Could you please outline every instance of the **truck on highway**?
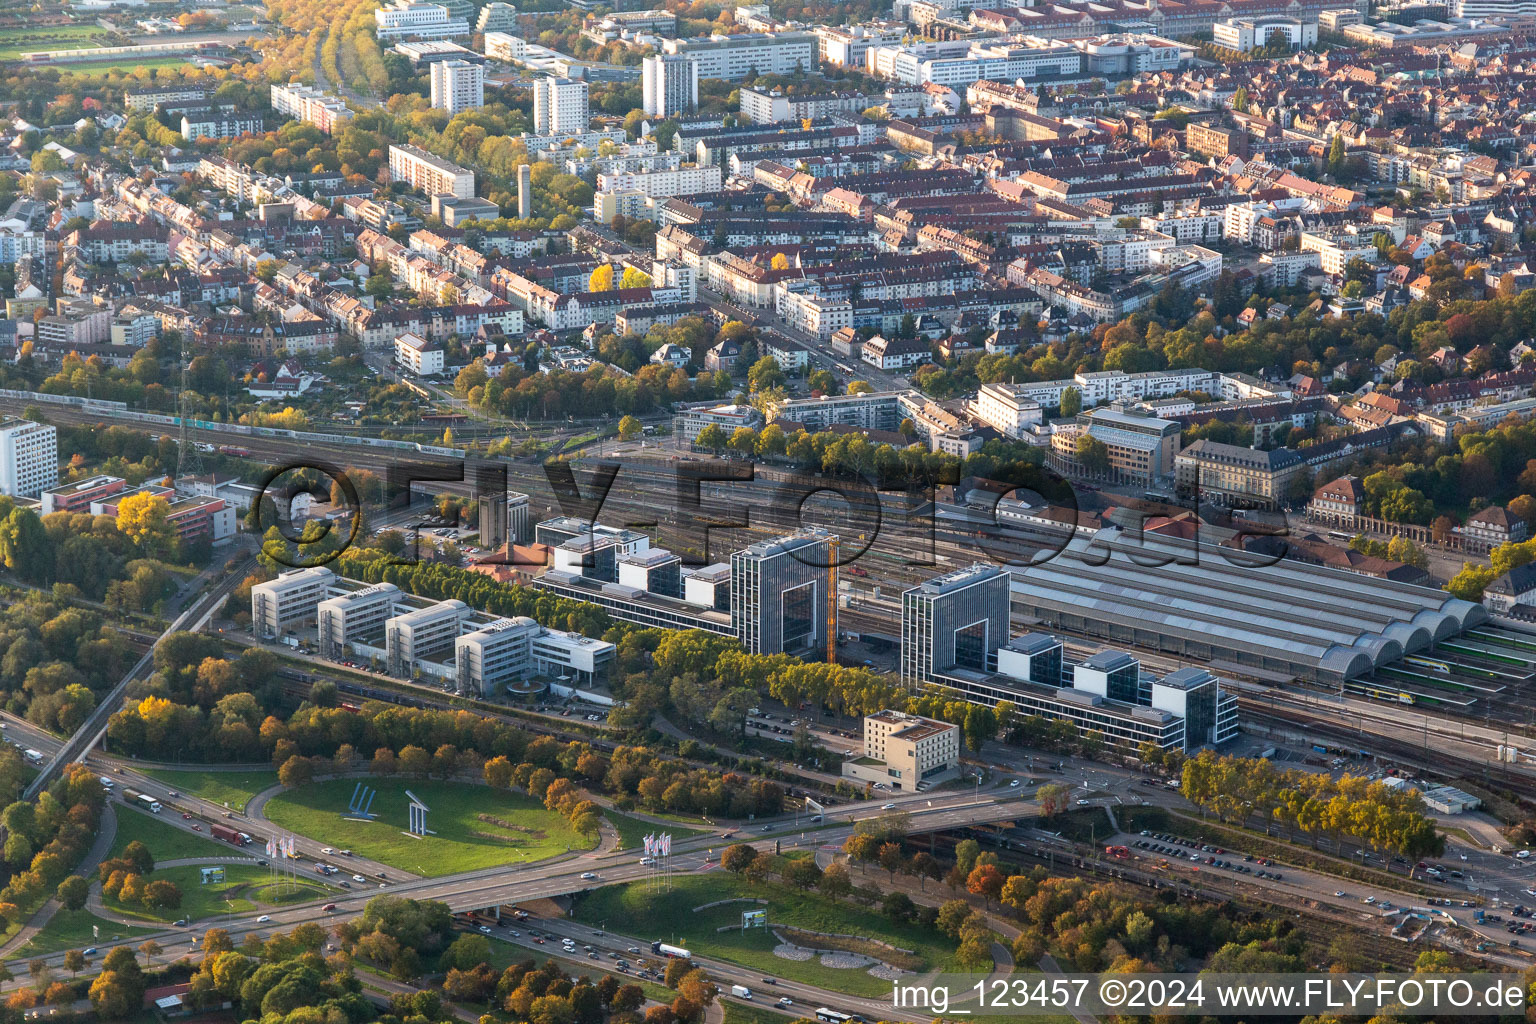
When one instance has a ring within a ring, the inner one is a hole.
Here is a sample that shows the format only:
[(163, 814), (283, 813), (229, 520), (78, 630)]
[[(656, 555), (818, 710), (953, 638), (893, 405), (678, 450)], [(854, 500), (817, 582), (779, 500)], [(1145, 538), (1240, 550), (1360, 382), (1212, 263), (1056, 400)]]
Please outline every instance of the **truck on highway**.
[(147, 794), (139, 794), (137, 797), (138, 802), (152, 813), (156, 814), (160, 813), (162, 806), (156, 799)]
[(216, 824), (210, 824), (210, 833), (213, 838), (238, 846), (247, 845), (251, 840), (249, 835), (224, 825)]
[(657, 941), (651, 943), (651, 950), (653, 955), (663, 956), (675, 959), (691, 959), (691, 953), (686, 949)]
[(41, 752), (35, 749), (29, 748), (24, 751), (24, 755), (28, 761), (34, 764), (39, 764), (43, 762), (44, 756)]
[(739, 985), (733, 985), (731, 988), (731, 994), (736, 997), (747, 1000), (752, 1000), (752, 992), (747, 986)]

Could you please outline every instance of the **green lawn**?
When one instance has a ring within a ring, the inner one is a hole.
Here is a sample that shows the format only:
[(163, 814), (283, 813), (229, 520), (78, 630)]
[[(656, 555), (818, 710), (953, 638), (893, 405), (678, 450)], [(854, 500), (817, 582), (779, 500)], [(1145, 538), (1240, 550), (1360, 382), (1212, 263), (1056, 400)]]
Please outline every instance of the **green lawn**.
[(739, 923), (742, 909), (751, 909), (748, 904), (729, 904), (693, 914), (692, 907), (735, 896), (756, 896), (768, 899), (769, 921), (820, 932), (859, 935), (915, 951), (924, 969), (952, 969), (953, 941), (915, 925), (896, 925), (878, 914), (844, 902), (833, 903), (818, 895), (771, 884), (755, 885), (725, 871), (714, 870), (704, 874), (672, 878), (669, 886), (646, 881), (606, 887), (584, 897), (574, 910), (577, 919), (623, 934), (675, 942), (705, 957), (730, 961), (772, 977), (776, 975), (850, 995), (874, 997), (889, 993), (890, 983), (867, 974), (866, 970), (827, 968), (817, 960), (791, 961), (772, 955), (778, 941), (769, 930), (715, 930), (719, 927)]
[(21, 53), (34, 51), (76, 49), (102, 45), (107, 33), (97, 25), (48, 26), (0, 30), (0, 60), (17, 58)]
[(124, 916), (168, 923), (183, 918), (193, 921), (233, 914), (252, 914), (275, 905), (322, 897), (339, 890), (301, 874), (296, 882), (273, 882), (270, 869), (252, 865), (225, 865), (225, 882), (202, 885), (199, 866), (190, 865), (156, 871), (148, 878), (169, 880), (177, 884), (183, 895), (182, 906), (174, 909), (149, 910), (141, 906), (126, 906), (115, 900), (104, 900), (108, 908)]
[[(364, 821), (342, 817), (358, 781), (354, 779), (333, 779), (286, 791), (266, 802), (265, 815), (282, 829), (339, 847), (350, 848), (357, 855), (424, 876), (437, 876), (488, 867), (536, 861), (572, 850), (589, 850), (597, 839), (576, 833), (564, 818), (529, 797), (477, 785), (423, 780), (376, 780), (377, 795), (371, 806), (376, 820)], [(422, 839), (406, 834), (408, 814), (407, 788), (429, 807), (426, 826), (435, 833)]]
[(116, 808), (117, 830), (114, 843), (108, 854), (109, 858), (121, 856), (128, 844), (136, 839), (146, 845), (157, 862), (193, 857), (207, 857), (239, 855), (239, 851), (229, 845), (178, 828), (161, 818), (127, 805)]
[(637, 851), (643, 849), (643, 840), (646, 835), (662, 832), (671, 833), (674, 843), (690, 838), (708, 834), (701, 830), (669, 825), (663, 826), (631, 817), (615, 811), (607, 811), (605, 816), (619, 835), (624, 851)]
[(40, 65), (58, 69), (61, 73), (85, 76), (98, 76), (113, 72), (126, 72), (141, 69), (172, 68), (191, 68), (189, 62), (183, 57), (166, 56), (145, 58), (133, 57), (91, 61), (80, 61)]
[(242, 813), (252, 796), (277, 784), (276, 771), (163, 770), (155, 769), (144, 772), (180, 792), (192, 794), (226, 806), (232, 810)]
[(764, 1006), (754, 1006), (731, 1000), (722, 1000), (724, 1011), (724, 1024), (782, 1024), (786, 1021), (809, 1015), (815, 1011), (809, 1010), (798, 1012), (792, 1010), (787, 1013), (768, 1009)]
[[(24, 960), (31, 957), (73, 949), (81, 949), (123, 939), (138, 941), (139, 937), (161, 929), (122, 925), (102, 919), (83, 909), (75, 911), (59, 909), (44, 928), (12, 955), (12, 960)], [(93, 926), (99, 927), (100, 937), (93, 936)]]

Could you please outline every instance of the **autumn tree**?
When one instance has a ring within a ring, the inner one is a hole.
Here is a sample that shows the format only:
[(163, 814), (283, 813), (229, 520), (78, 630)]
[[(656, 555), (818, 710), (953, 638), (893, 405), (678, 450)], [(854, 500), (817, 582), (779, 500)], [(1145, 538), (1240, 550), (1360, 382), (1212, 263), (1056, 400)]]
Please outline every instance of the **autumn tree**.
[(288, 758), (280, 767), (278, 773), (278, 780), (284, 787), (295, 788), (306, 785), (313, 780), (313, 766), (310, 760), (306, 757), (296, 755)]
[(734, 844), (729, 846), (721, 853), (720, 867), (738, 874), (743, 873), (756, 856), (756, 851), (748, 844)]
[(175, 536), (175, 528), (169, 519), (169, 505), (165, 498), (145, 491), (124, 498), (118, 505), (117, 528), (135, 544), (145, 556), (164, 559), (170, 556)]

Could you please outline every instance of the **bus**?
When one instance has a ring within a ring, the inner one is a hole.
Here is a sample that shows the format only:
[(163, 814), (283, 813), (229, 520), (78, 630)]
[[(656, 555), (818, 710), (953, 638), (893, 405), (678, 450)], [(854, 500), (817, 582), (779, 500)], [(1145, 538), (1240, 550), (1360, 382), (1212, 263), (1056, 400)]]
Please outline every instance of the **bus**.
[(158, 801), (148, 794), (140, 794), (137, 799), (145, 807), (152, 813), (159, 814), (163, 806)]
[(848, 1024), (851, 1020), (850, 1015), (828, 1008), (823, 1007), (816, 1010), (815, 1014), (815, 1018), (828, 1024)]
[(676, 959), (691, 959), (691, 953), (685, 948), (674, 946), (657, 941), (651, 944), (651, 952), (655, 955)]

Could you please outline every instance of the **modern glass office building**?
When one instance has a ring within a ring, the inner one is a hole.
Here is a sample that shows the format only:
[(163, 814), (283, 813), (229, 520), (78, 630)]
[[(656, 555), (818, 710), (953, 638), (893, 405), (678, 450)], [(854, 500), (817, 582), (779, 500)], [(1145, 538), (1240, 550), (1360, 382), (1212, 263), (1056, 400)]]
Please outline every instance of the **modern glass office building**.
[(828, 588), (835, 588), (836, 569), (829, 569), (831, 536), (821, 531), (810, 530), (748, 546), (731, 555), (731, 622), (738, 638), (750, 653), (813, 653), (824, 650), (829, 632), (837, 630), (835, 610), (829, 615)]
[(901, 676), (904, 684), (915, 688), (933, 680), (936, 674), (956, 667), (984, 673), (996, 666), (995, 649), (1007, 643), (1010, 633), (1010, 575), (999, 567), (980, 563), (933, 578), (902, 593)]

